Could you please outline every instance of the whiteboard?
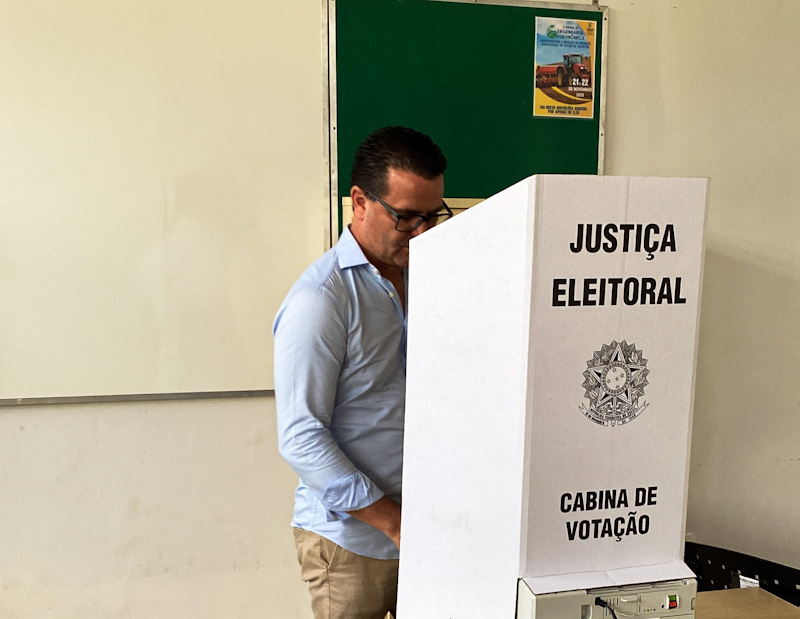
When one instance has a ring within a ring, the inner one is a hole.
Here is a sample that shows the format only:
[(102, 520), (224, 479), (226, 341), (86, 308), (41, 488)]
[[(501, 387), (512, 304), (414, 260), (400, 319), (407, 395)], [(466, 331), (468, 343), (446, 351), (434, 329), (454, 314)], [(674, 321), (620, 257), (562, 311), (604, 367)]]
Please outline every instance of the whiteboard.
[(319, 3), (183, 2), (176, 0), (38, 2), (4, 0), (0, 18), (0, 399), (253, 390), (272, 389), (272, 320), (285, 293), (306, 265), (324, 250), (329, 182), (323, 135), (320, 10)]

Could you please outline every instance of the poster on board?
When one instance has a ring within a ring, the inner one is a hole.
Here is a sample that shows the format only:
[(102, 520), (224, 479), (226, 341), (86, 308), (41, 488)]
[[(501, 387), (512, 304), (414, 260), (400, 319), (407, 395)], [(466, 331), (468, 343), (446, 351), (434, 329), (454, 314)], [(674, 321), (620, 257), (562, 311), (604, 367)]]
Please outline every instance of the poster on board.
[(534, 57), (534, 116), (565, 118), (593, 118), (596, 80), (594, 67), (596, 23), (591, 21), (537, 17)]

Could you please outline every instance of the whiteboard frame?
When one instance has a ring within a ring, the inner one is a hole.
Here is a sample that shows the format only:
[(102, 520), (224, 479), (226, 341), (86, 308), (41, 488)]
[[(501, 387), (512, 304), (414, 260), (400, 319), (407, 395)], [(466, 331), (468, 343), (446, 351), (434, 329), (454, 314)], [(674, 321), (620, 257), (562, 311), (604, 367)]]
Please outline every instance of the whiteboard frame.
[[(38, 397), (0, 397), (0, 409), (13, 407), (30, 406), (91, 404), (129, 402), (167, 401), (201, 399), (218, 399), (264, 397), (274, 397), (275, 393), (274, 388), (262, 389), (185, 392), (132, 393), (93, 395), (48, 396)], [(322, 102), (322, 129), (323, 166), (318, 169), (324, 188), (322, 195), (330, 195), (331, 187), (331, 159), (329, 127), (330, 113), (330, 102), (326, 96)], [(321, 75), (323, 96), (330, 92), (328, 53), (329, 22), (328, 9), (329, 0), (320, 0), (319, 9), (319, 24), (322, 35), (321, 44)], [(331, 243), (330, 204), (321, 205), (317, 215), (323, 224), (323, 246), (327, 249)], [(335, 161), (336, 151), (333, 155)]]
[(91, 404), (129, 402), (166, 401), (197, 399), (220, 399), (254, 397), (274, 397), (274, 390), (252, 390), (248, 391), (197, 392), (187, 393), (169, 393), (114, 395), (94, 396), (72, 396), (0, 399), (0, 407), (11, 406), (35, 406), (59, 404)]
[(328, 139), (327, 149), (329, 154), (329, 226), (326, 241), (326, 251), (338, 242), (339, 231), (338, 158), (337, 107), (336, 26), (336, 9), (335, 0), (321, 0), (326, 4), (327, 10), (323, 10), (326, 26), (323, 36), (326, 43), (325, 48), (327, 62), (323, 62), (327, 72), (324, 84), (325, 93), (324, 100), (326, 102), (328, 114), (324, 120), (327, 131)]

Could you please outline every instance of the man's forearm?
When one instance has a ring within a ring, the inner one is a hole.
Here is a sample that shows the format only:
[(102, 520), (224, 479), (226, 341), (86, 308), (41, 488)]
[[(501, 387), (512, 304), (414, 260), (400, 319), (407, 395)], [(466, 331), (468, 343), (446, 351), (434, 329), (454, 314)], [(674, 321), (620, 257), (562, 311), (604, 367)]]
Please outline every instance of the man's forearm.
[(400, 545), (401, 511), (401, 506), (384, 495), (383, 497), (374, 503), (364, 508), (348, 512), (352, 516), (360, 520), (381, 531), (391, 539), (399, 549)]

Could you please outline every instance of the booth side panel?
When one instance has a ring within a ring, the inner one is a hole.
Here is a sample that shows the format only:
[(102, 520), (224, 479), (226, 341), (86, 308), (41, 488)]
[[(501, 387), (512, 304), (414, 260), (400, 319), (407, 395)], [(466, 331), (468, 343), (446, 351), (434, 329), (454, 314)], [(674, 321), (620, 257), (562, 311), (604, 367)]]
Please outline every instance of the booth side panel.
[(531, 182), (525, 180), (412, 241), (411, 250), (403, 516), (398, 611), (399, 617), (431, 618), (488, 619), (514, 616), (520, 552), (520, 516), (523, 497), (523, 440), (525, 428), (525, 386), (530, 265), (525, 258), (530, 236), (528, 217)]

